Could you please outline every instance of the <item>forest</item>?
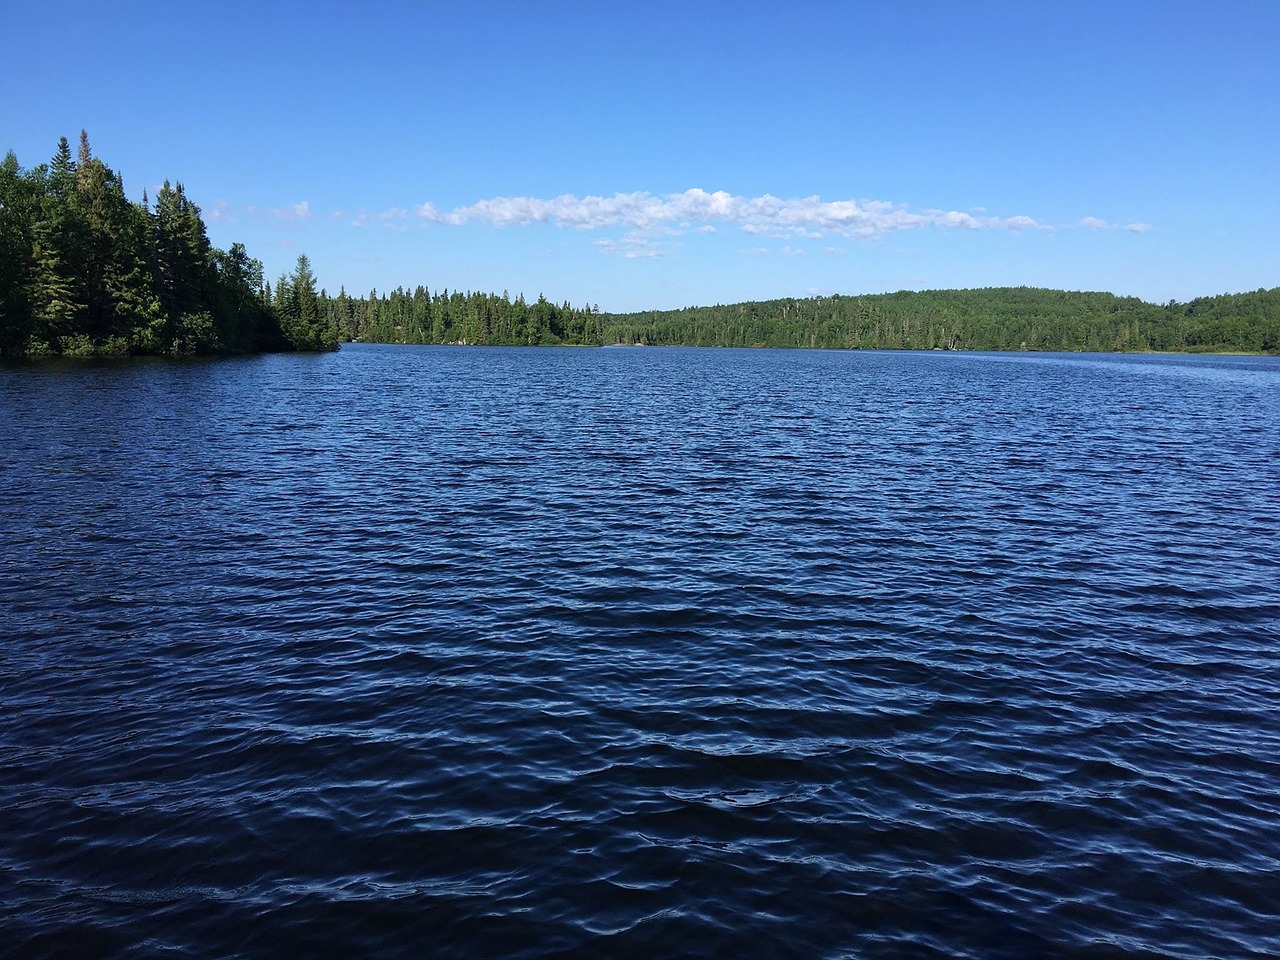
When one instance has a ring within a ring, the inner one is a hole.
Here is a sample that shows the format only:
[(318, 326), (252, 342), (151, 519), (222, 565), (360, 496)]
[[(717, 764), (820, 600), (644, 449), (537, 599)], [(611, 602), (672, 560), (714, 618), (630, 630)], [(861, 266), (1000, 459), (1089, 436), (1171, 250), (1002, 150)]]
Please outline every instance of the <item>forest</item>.
[(553, 304), (541, 295), (533, 305), (507, 295), (431, 291), (422, 286), (360, 297), (320, 295), (320, 312), (339, 340), (392, 343), (497, 345), (612, 344), (850, 349), (930, 349), (1017, 351), (1280, 353), (1280, 288), (1158, 305), (1108, 293), (1076, 292), (1025, 287), (932, 291), (790, 299), (624, 314), (602, 314), (598, 308)]
[(1050, 351), (1280, 353), (1280, 288), (1200, 298), (1184, 303), (1155, 304), (1114, 294), (1020, 287), (911, 292), (790, 299), (601, 316), (604, 342), (663, 345), (791, 347), (854, 349), (953, 349), (1003, 351)]
[(794, 298), (623, 314), (602, 313), (598, 307), (494, 294), (429, 289), (424, 285), (358, 296), (319, 290), (306, 255), (271, 287), (260, 264), (237, 242), (225, 252), (211, 245), (200, 211), (179, 183), (165, 182), (152, 202), (144, 191), (140, 203), (127, 200), (121, 176), (93, 155), (83, 130), (77, 157), (64, 137), (51, 161), (25, 171), (11, 151), (0, 165), (0, 357), (236, 353), (276, 350), (333, 350), (343, 341), (419, 344), (506, 345), (590, 345), (623, 344), (797, 348), (1280, 353), (1280, 288), (1158, 304), (1112, 294), (1018, 287)]
[(304, 254), (293, 272), (280, 278), (274, 291), (264, 279), (262, 264), (236, 242), (226, 251), (211, 246), (199, 207), (188, 198), (181, 183), (164, 182), (152, 203), (144, 191), (141, 203), (127, 200), (121, 176), (92, 154), (86, 132), (81, 132), (77, 157), (64, 136), (50, 162), (24, 171), (11, 151), (0, 165), (0, 357), (63, 355), (78, 356), (145, 354), (243, 353), (273, 350), (333, 350), (338, 346), (331, 325), (320, 316), (316, 279)]
[(412, 291), (399, 288), (385, 295), (372, 290), (367, 297), (349, 297), (343, 288), (335, 298), (321, 291), (319, 311), (338, 340), (414, 344), (510, 345), (600, 345), (605, 342), (601, 315), (597, 307), (575, 308), (568, 303), (554, 304), (541, 295), (530, 305), (521, 294), (513, 301), (507, 291), (500, 295), (442, 290), (434, 294), (421, 284)]

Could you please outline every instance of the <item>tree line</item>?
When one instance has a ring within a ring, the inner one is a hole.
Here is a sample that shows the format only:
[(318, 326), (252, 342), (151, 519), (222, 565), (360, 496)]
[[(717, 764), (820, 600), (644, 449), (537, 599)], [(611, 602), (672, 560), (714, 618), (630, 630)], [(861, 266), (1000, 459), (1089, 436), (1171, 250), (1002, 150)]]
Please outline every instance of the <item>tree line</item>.
[(1112, 294), (1021, 287), (889, 293), (865, 296), (831, 296), (604, 315), (601, 320), (604, 342), (654, 345), (794, 347), (853, 349), (931, 349), (1143, 352), (1147, 351), (1280, 353), (1280, 287), (1158, 305)]
[(473, 292), (430, 291), (424, 286), (354, 297), (320, 291), (306, 255), (272, 287), (264, 278), (262, 264), (236, 242), (226, 252), (211, 246), (199, 207), (188, 198), (181, 183), (163, 183), (154, 200), (128, 201), (121, 177), (92, 153), (83, 130), (77, 157), (64, 137), (51, 161), (24, 171), (11, 151), (0, 165), (0, 357), (32, 355), (173, 354), (335, 349), (339, 340), (420, 344), (575, 345), (627, 344), (887, 349), (1239, 352), (1280, 353), (1280, 288), (1158, 304), (1112, 294), (1022, 287), (797, 298), (620, 314), (602, 314), (598, 307)]
[(542, 295), (529, 304), (521, 293), (513, 301), (508, 293), (492, 294), (443, 290), (433, 293), (420, 284), (411, 291), (399, 288), (385, 295), (372, 290), (367, 297), (349, 297), (343, 288), (335, 298), (321, 291), (321, 311), (338, 340), (414, 344), (506, 345), (602, 345), (605, 341), (599, 307), (574, 307), (569, 303), (555, 304)]
[(600, 313), (599, 308), (550, 303), (543, 295), (530, 305), (522, 296), (430, 291), (420, 286), (360, 297), (320, 295), (320, 311), (338, 339), (386, 343), (518, 345), (605, 344), (852, 349), (934, 349), (1126, 352), (1225, 352), (1280, 353), (1280, 288), (1158, 304), (1112, 294), (1022, 287), (900, 292), (880, 295), (796, 298), (625, 314)]
[(152, 203), (144, 191), (141, 203), (127, 200), (121, 176), (92, 154), (86, 132), (82, 131), (76, 158), (64, 136), (50, 162), (25, 171), (11, 150), (0, 165), (0, 357), (57, 355), (237, 353), (271, 350), (336, 350), (336, 338), (321, 313), (314, 275), (304, 254), (295, 271), (280, 278), (274, 291), (264, 279), (262, 264), (236, 242), (226, 251), (211, 246), (199, 207), (188, 198), (181, 183), (164, 182)]

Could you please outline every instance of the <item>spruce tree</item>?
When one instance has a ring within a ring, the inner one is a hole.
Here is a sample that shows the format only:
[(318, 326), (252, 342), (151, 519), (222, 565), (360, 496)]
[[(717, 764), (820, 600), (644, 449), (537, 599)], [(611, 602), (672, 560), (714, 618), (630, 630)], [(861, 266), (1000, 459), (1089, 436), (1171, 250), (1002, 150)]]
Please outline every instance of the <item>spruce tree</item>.
[(294, 270), (290, 275), (281, 277), (277, 285), (277, 309), (284, 338), (292, 349), (307, 351), (332, 350), (337, 348), (337, 337), (320, 308), (320, 300), (316, 288), (316, 279), (307, 256), (300, 253)]
[(19, 356), (25, 349), (32, 330), (30, 294), (30, 265), (32, 257), (31, 216), (31, 191), (29, 181), (23, 177), (15, 154), (9, 151), (0, 167), (0, 357)]
[(33, 243), (31, 295), (36, 337), (54, 349), (71, 344), (82, 332), (82, 323), (86, 310), (83, 276), (79, 268), (85, 253), (86, 230), (80, 213), (75, 181), (76, 171), (67, 139), (63, 136), (41, 185), (41, 204), (32, 229)]

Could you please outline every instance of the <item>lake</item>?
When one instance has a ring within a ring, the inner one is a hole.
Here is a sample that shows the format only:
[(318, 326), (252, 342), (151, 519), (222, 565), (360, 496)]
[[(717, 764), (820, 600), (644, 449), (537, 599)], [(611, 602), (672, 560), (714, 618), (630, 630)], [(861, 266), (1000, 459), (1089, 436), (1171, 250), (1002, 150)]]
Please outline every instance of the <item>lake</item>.
[(508, 349), (347, 345), (338, 354), (206, 361), (51, 364), (0, 368), (0, 904), (6, 947), (22, 957), (1268, 957), (1280, 954), (1280, 358), (639, 349)]

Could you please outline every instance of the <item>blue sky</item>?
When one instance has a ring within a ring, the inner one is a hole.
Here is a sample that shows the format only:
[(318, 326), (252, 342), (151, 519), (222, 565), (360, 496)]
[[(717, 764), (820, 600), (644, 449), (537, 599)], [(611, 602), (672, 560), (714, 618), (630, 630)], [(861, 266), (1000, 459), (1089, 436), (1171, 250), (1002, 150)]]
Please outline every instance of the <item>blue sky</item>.
[(0, 104), (0, 146), (33, 167), (87, 128), (95, 153), (123, 175), (131, 196), (176, 178), (201, 207), (215, 245), (243, 241), (274, 278), (306, 251), (323, 286), (358, 293), (404, 286), (517, 292), (625, 310), (816, 294), (1021, 284), (1110, 291), (1160, 301), (1280, 285), (1280, 2), (1019, 2), (775, 3), (373, 2), (7, 4), (0, 51), (9, 83)]

